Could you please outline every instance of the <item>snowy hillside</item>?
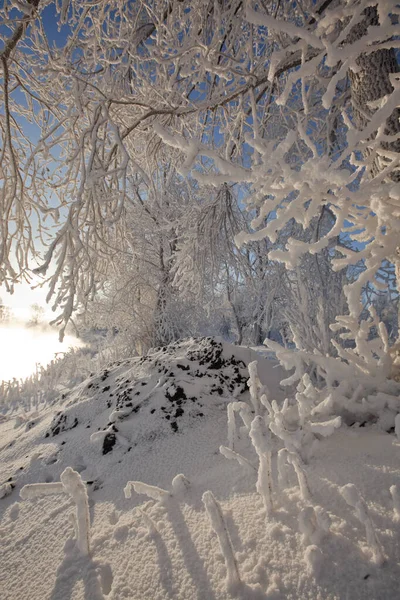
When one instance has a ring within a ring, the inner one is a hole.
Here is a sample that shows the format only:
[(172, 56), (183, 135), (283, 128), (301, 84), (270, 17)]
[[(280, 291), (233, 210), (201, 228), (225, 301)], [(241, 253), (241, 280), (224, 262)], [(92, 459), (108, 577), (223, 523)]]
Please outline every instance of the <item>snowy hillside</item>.
[[(395, 487), (400, 476), (398, 438), (375, 427), (347, 427), (337, 421), (326, 439), (323, 423), (314, 437), (314, 452), (305, 464), (295, 452), (282, 452), (277, 438), (271, 439), (264, 425), (266, 417), (255, 417), (259, 397), (270, 398), (281, 408), (286, 393), (279, 385), (283, 373), (276, 363), (250, 350), (206, 338), (181, 342), (149, 352), (148, 356), (114, 364), (100, 374), (92, 376), (56, 404), (29, 415), (6, 414), (0, 421), (0, 539), (0, 595), (3, 600), (191, 599), (218, 600), (227, 598), (322, 599), (400, 599), (399, 499)], [(247, 365), (256, 359), (259, 379), (252, 363), (250, 387)]]

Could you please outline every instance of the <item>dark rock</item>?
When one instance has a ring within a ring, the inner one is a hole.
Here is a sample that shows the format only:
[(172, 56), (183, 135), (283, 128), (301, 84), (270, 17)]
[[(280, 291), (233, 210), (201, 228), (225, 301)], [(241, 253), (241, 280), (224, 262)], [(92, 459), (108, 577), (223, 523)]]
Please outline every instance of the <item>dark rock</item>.
[(102, 451), (103, 455), (107, 454), (107, 453), (111, 452), (116, 442), (116, 437), (114, 433), (107, 433), (107, 434), (104, 438)]

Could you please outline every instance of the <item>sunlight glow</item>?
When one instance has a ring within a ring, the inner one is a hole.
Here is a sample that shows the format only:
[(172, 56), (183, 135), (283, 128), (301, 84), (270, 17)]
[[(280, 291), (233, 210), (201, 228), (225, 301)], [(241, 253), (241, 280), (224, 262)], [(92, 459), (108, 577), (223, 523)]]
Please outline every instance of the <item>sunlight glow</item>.
[(23, 378), (27, 377), (35, 372), (37, 364), (46, 365), (54, 359), (56, 353), (65, 353), (72, 347), (80, 347), (82, 344), (78, 339), (71, 336), (66, 336), (63, 343), (58, 342), (58, 331), (43, 331), (37, 328), (33, 328), (15, 325), (6, 326), (0, 327), (0, 380), (9, 380), (13, 378)]

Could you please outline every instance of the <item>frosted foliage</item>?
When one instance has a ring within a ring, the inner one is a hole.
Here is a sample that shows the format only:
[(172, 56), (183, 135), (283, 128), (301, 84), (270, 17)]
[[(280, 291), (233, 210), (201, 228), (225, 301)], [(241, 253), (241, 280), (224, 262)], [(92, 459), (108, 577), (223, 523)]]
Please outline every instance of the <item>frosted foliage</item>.
[[(209, 292), (223, 281), (230, 310), (241, 339), (244, 328), (237, 302), (245, 299), (253, 338), (259, 340), (263, 323), (269, 333), (272, 318), (282, 311), (291, 339), (303, 350), (334, 354), (330, 340), (335, 341), (338, 362), (349, 362), (358, 371), (398, 377), (398, 365), (390, 354), (380, 320), (378, 343), (372, 344), (364, 329), (363, 294), (368, 283), (378, 290), (388, 283), (378, 274), (383, 264), (399, 271), (398, 235), (399, 123), (399, 83), (397, 73), (397, 3), (385, 2), (376, 6), (354, 0), (325, 3), (277, 4), (246, 2), (211, 3), (206, 12), (203, 2), (100, 2), (88, 5), (77, 0), (13, 2), (0, 8), (0, 23), (6, 28), (1, 52), (3, 107), (0, 165), (4, 184), (0, 190), (0, 281), (10, 292), (17, 280), (30, 276), (32, 267), (45, 281), (61, 337), (74, 312), (86, 309), (91, 299), (110, 292), (106, 285), (125, 261), (138, 265), (134, 288), (135, 319), (144, 345), (179, 336), (179, 308), (171, 289), (199, 290), (207, 278)], [(71, 37), (51, 52), (41, 14), (53, 4), (56, 25), (67, 24)], [(249, 216), (243, 220), (240, 209), (231, 210), (232, 185), (238, 185)], [(196, 194), (200, 186), (216, 191), (210, 202), (202, 202)], [(248, 244), (249, 252), (236, 250), (226, 241), (235, 235), (238, 245)], [(349, 278), (332, 275), (331, 264), (338, 271), (352, 271)], [(34, 123), (31, 140), (21, 124)], [(353, 339), (355, 347), (348, 350), (344, 340)], [(126, 272), (123, 283), (132, 281)]]
[[(306, 354), (292, 359), (297, 362), (296, 378), (303, 362), (319, 370), (328, 385), (337, 380), (335, 371), (347, 371), (349, 380), (367, 377), (369, 386), (385, 392), (386, 379), (398, 380), (398, 362), (389, 347), (387, 329), (372, 308), (367, 316), (363, 306), (363, 295), (368, 285), (377, 290), (388, 289), (380, 270), (387, 267), (398, 277), (400, 214), (397, 209), (399, 170), (399, 90), (396, 59), (397, 5), (386, 3), (377, 7), (351, 1), (339, 8), (334, 4), (323, 3), (316, 17), (288, 9), (271, 16), (266, 7), (247, 2), (243, 17), (243, 32), (251, 22), (255, 36), (267, 28), (270, 45), (254, 43), (250, 52), (252, 65), (264, 65), (268, 92), (260, 93), (258, 106), (249, 90), (248, 113), (252, 120), (244, 141), (254, 149), (254, 161), (245, 167), (234, 160), (228, 149), (224, 154), (204, 143), (197, 145), (197, 156), (215, 162), (216, 173), (204, 175), (193, 169), (193, 176), (217, 186), (222, 180), (250, 186), (252, 192), (247, 201), (249, 210), (257, 210), (250, 229), (236, 236), (238, 246), (268, 238), (273, 244), (284, 227), (294, 221), (299, 228), (284, 246), (269, 251), (270, 259), (281, 261), (292, 272), (299, 268), (307, 254), (317, 255), (330, 249), (334, 269), (356, 273), (343, 289), (348, 308), (327, 328), (326, 298), (321, 301), (316, 316), (322, 336), (320, 353), (305, 347), (306, 332), (292, 331), (296, 346)], [(157, 126), (157, 133), (164, 142), (180, 150), (186, 158), (186, 165), (195, 163), (193, 137), (176, 134), (169, 128)], [(326, 231), (305, 239), (298, 233), (306, 228), (328, 208), (334, 220)], [(299, 299), (306, 295), (299, 286)], [(308, 320), (303, 302), (303, 320)], [(281, 128), (274, 124), (279, 115)], [(335, 358), (327, 361), (326, 352)], [(245, 98), (238, 111), (247, 103)]]

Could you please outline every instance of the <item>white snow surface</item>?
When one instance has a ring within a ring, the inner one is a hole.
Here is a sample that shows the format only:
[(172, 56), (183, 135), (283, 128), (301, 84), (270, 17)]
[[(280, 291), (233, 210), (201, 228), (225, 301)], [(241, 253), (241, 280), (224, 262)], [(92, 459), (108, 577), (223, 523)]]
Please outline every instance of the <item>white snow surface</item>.
[[(66, 397), (27, 420), (8, 413), (0, 422), (0, 596), (2, 600), (219, 600), (231, 598), (291, 600), (400, 599), (400, 525), (389, 488), (400, 483), (400, 447), (394, 434), (385, 433), (373, 427), (348, 428), (344, 424), (327, 439), (321, 437), (318, 449), (304, 467), (312, 498), (303, 500), (293, 468), (287, 467), (288, 485), (273, 486), (273, 510), (266, 516), (261, 496), (256, 491), (258, 459), (245, 426), (239, 427), (234, 449), (256, 468), (246, 468), (234, 460), (227, 460), (218, 449), (227, 443), (227, 405), (234, 400), (253, 405), (243, 383), (249, 376), (244, 364), (258, 359), (258, 375), (272, 397), (280, 404), (285, 396), (278, 383), (284, 375), (276, 363), (250, 350), (206, 339), (185, 341), (151, 352), (146, 359), (129, 359), (87, 379)], [(69, 496), (55, 493), (22, 499), (19, 492), (26, 484), (57, 483), (68, 466), (78, 472), (87, 486), (90, 516), (90, 553), (86, 556), (77, 548), (75, 503)], [(227, 586), (226, 559), (202, 501), (203, 493), (210, 491), (218, 503), (224, 540), (229, 540), (240, 579), (236, 586)], [(362, 523), (340, 492), (349, 483), (354, 485), (364, 501), (385, 561), (382, 566), (377, 566)], [(309, 515), (314, 528), (324, 524), (318, 535), (306, 535), (299, 525), (299, 515)], [(151, 487), (169, 491), (159, 501), (148, 498)], [(146, 483), (131, 489), (131, 497), (126, 498), (123, 490), (129, 481)], [(273, 478), (277, 482), (276, 461), (272, 460)]]

